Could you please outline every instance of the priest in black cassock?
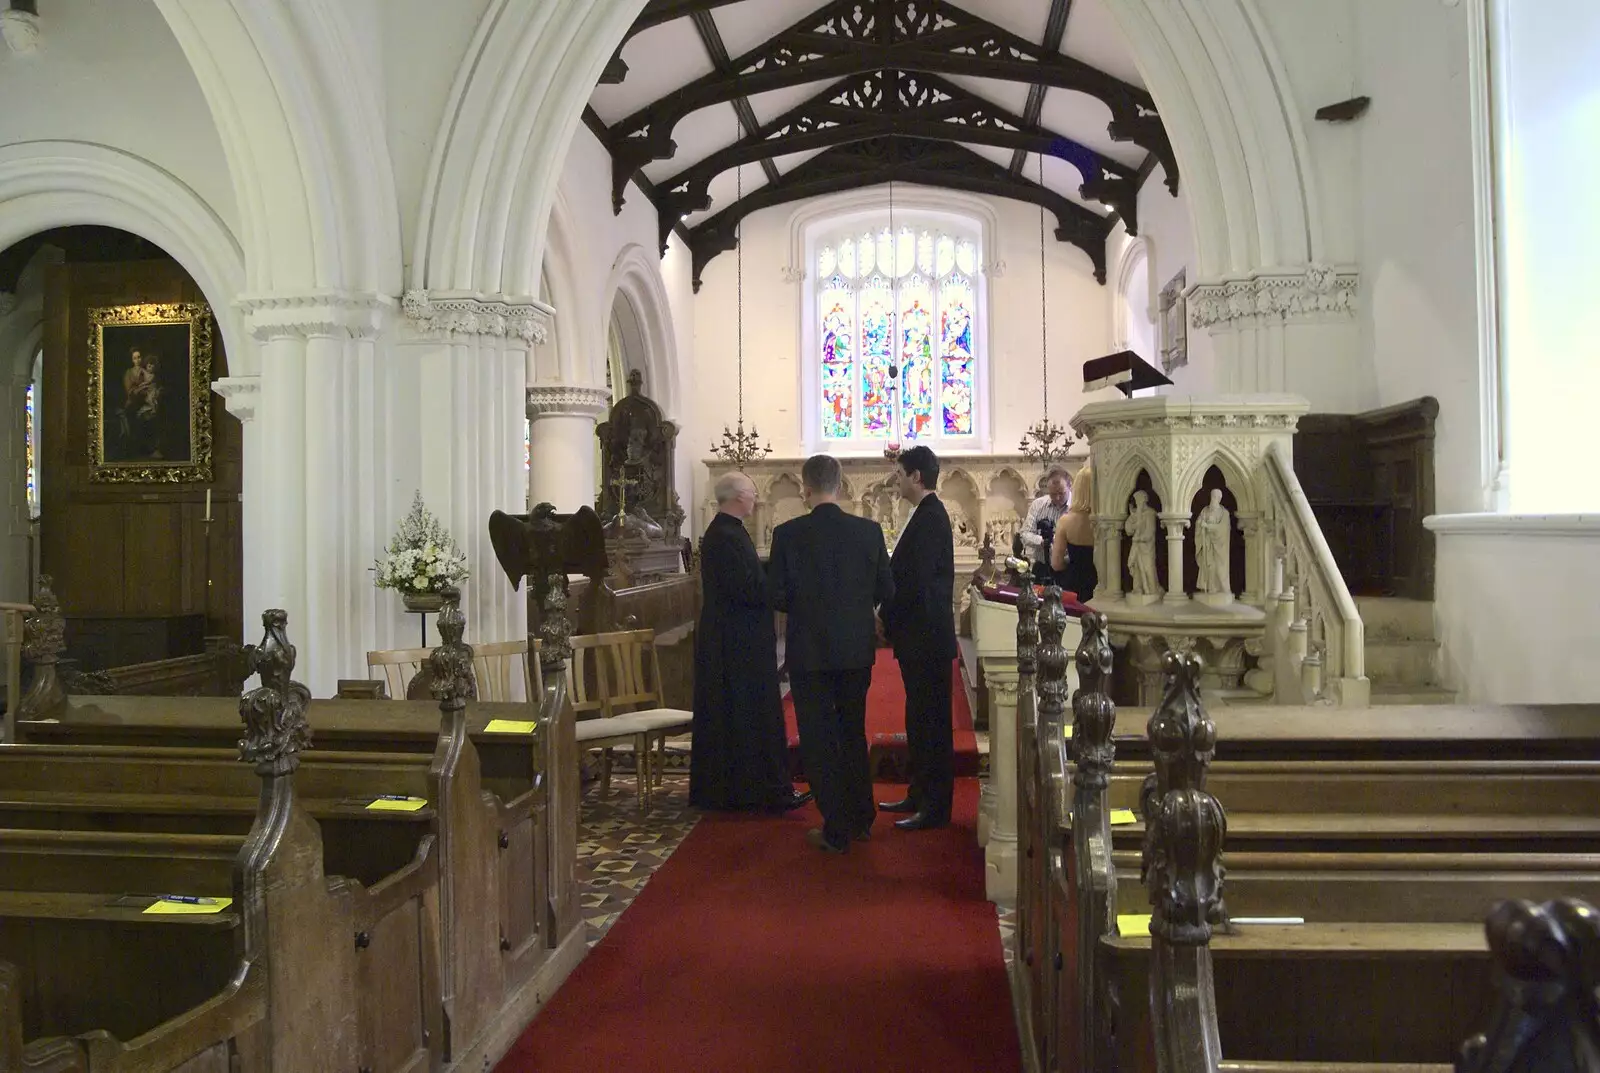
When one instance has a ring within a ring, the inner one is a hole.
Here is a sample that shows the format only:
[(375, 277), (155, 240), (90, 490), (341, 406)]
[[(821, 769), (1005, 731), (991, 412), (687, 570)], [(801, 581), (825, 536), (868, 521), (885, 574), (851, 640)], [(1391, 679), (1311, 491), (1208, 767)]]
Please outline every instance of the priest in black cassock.
[(690, 804), (703, 809), (784, 811), (804, 804), (812, 795), (796, 793), (788, 775), (785, 733), (779, 689), (774, 618), (766, 596), (764, 572), (752, 540), (741, 521), (754, 510), (756, 491), (753, 482), (743, 473), (730, 473), (719, 479), (714, 488), (718, 511), (709, 524), (701, 543), (702, 610), (696, 634), (693, 733), (691, 757)]

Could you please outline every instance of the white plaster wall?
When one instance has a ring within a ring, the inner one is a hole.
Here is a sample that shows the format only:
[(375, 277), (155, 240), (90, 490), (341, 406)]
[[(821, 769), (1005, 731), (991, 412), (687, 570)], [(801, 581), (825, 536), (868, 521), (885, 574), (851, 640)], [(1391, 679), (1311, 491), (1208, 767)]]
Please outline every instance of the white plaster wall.
[[(167, 24), (151, 0), (53, 0), (43, 8), (43, 44), (37, 53), (20, 56), (0, 48), (0, 145), (46, 139), (86, 141), (116, 148), (147, 159), (189, 185), (237, 235), (239, 230), (234, 190), (218, 133), (194, 73)], [(216, 304), (228, 303), (234, 295), (207, 295)]]
[(1600, 517), (1558, 516), (1554, 518), (1481, 516), (1462, 519), (1478, 531), (1438, 532), (1437, 609), (1446, 680), (1470, 703), (1531, 703), (1594, 702), (1600, 699), (1600, 662), (1594, 659), (1593, 646), (1600, 633), (1600, 608), (1593, 595), (1600, 586)]
[[(1195, 253), (1193, 226), (1183, 183), (1175, 197), (1167, 188), (1164, 168), (1158, 164), (1141, 190), (1138, 198), (1139, 232), (1153, 266), (1150, 301), (1152, 311), (1159, 321), (1159, 293), (1179, 271), (1186, 271), (1186, 285), (1193, 286), (1197, 282), (1199, 269)], [(1210, 335), (1206, 330), (1189, 328), (1187, 346), (1188, 362), (1168, 374), (1175, 386), (1157, 391), (1183, 395), (1215, 392), (1215, 355)], [(1118, 259), (1128, 238), (1124, 227), (1118, 224), (1111, 237), (1111, 247)], [(1151, 327), (1154, 351), (1147, 359), (1155, 368), (1160, 368), (1160, 331), (1158, 324)], [(1113, 393), (1104, 398), (1121, 397)]]
[[(804, 284), (787, 282), (783, 273), (790, 260), (790, 220), (808, 205), (804, 202), (761, 211), (744, 220), (744, 409), (747, 428), (753, 423), (779, 456), (801, 454), (799, 345)], [(999, 222), (994, 248), (983, 251), (984, 261), (1004, 260), (1004, 272), (988, 279), (990, 453), (1014, 453), (1023, 431), (1041, 416), (1040, 355), (1041, 330), (1038, 219), (1035, 207), (1001, 199), (987, 199)], [(704, 270), (701, 291), (694, 297), (694, 345), (684, 356), (686, 397), (693, 399), (693, 417), (680, 438), (695, 461), (695, 507), (707, 500), (707, 446), (736, 420), (736, 252), (716, 256)], [(1086, 254), (1047, 235), (1050, 417), (1063, 426), (1087, 399), (1082, 389), (1081, 363), (1110, 352), (1111, 287), (1098, 284)]]
[(1354, 124), (1361, 208), (1361, 291), (1359, 303), (1364, 350), (1372, 355), (1380, 407), (1431, 395), (1440, 401), (1435, 457), (1437, 507), (1441, 514), (1477, 510), (1482, 505), (1472, 153), (1465, 8), (1410, 0), (1398, 3), (1361, 2), (1356, 9), (1357, 92), (1372, 97), (1371, 109)]

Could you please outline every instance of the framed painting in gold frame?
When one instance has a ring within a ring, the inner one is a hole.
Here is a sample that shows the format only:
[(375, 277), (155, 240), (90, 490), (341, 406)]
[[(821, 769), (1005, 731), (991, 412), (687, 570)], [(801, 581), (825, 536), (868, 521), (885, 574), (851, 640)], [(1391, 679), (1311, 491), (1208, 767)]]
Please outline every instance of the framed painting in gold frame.
[(205, 303), (153, 303), (89, 309), (88, 443), (91, 481), (101, 483), (209, 483), (212, 477), (211, 378), (214, 319)]

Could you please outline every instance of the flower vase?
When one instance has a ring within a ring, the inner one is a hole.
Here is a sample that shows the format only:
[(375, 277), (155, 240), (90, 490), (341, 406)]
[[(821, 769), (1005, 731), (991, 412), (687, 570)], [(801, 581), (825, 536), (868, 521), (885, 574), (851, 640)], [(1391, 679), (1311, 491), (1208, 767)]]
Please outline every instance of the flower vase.
[(413, 613), (436, 613), (442, 610), (444, 599), (441, 593), (429, 592), (425, 593), (405, 592), (401, 595), (407, 611)]

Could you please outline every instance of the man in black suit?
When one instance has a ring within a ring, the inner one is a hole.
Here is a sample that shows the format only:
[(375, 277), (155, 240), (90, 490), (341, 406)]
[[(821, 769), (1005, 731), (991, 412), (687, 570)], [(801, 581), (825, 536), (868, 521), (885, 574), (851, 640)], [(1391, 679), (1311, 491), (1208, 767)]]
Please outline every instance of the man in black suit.
[(804, 499), (811, 512), (780, 525), (773, 530), (767, 573), (771, 607), (787, 613), (786, 655), (799, 732), (802, 759), (825, 825), (806, 834), (811, 844), (826, 852), (843, 853), (852, 839), (867, 839), (875, 815), (865, 729), (866, 698), (876, 654), (874, 608), (893, 598), (893, 586), (883, 531), (876, 522), (846, 514), (836, 503), (842, 478), (838, 461), (820, 454), (806, 460), (801, 471)]
[(910, 787), (902, 801), (879, 803), (883, 810), (913, 814), (895, 823), (903, 831), (941, 827), (949, 823), (953, 793), (952, 662), (958, 652), (953, 617), (954, 569), (952, 531), (947, 510), (935, 493), (939, 471), (938, 458), (928, 447), (918, 445), (899, 454), (901, 495), (915, 507), (896, 545), (891, 562), (895, 596), (881, 608), (883, 627), (900, 665), (906, 696), (906, 728), (910, 767)]

